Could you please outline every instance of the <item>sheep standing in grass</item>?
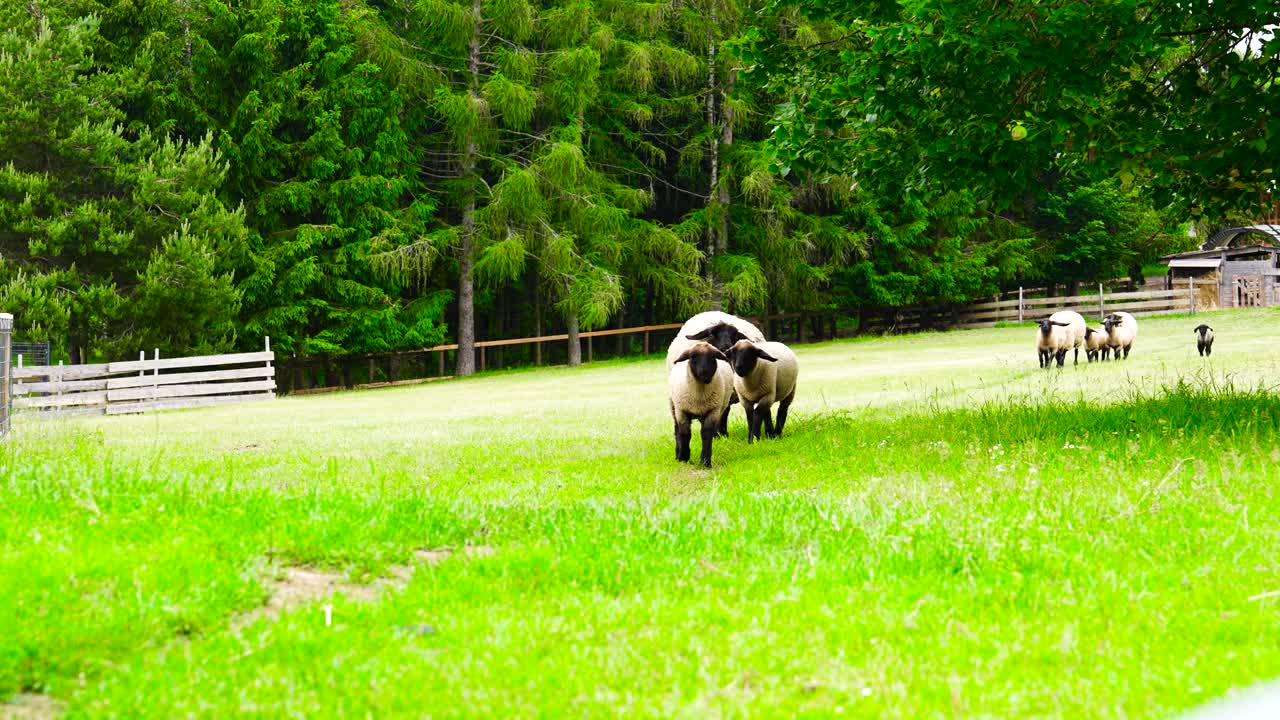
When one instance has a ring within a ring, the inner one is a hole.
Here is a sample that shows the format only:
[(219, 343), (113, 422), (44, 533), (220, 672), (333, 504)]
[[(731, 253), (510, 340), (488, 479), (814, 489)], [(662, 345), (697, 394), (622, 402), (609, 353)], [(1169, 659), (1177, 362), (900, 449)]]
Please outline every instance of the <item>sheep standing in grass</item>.
[[(767, 437), (781, 437), (789, 407), (794, 398), (798, 373), (798, 359), (790, 348), (779, 342), (753, 343), (747, 340), (739, 340), (728, 352), (734, 371), (734, 388), (744, 407), (748, 423), (748, 443), (759, 439), (762, 423)], [(778, 407), (776, 427), (771, 414), (771, 407), (777, 401)]]
[(1086, 327), (1085, 345), (1087, 361), (1092, 362), (1096, 360), (1104, 360), (1103, 353), (1106, 348), (1107, 336), (1105, 332), (1091, 327)]
[[(718, 311), (706, 311), (693, 316), (685, 322), (669, 346), (666, 362), (669, 371), (677, 358), (696, 343), (702, 341), (707, 341), (722, 352), (726, 352), (739, 340), (746, 339), (755, 342), (764, 342), (764, 334), (751, 323), (734, 315)], [(729, 414), (727, 409), (718, 427), (719, 434), (727, 436)], [(737, 401), (736, 394), (730, 400), (731, 404)]]
[(1104, 319), (1103, 324), (1108, 336), (1107, 344), (1117, 360), (1121, 358), (1121, 350), (1126, 360), (1137, 336), (1137, 326), (1136, 319), (1130, 314), (1126, 312), (1117, 312), (1109, 315)]
[(1068, 324), (1054, 321), (1048, 318), (1037, 321), (1038, 327), (1036, 338), (1036, 345), (1040, 368), (1051, 368), (1054, 358), (1059, 356), (1059, 348), (1063, 349), (1060, 357), (1065, 357), (1065, 348), (1068, 342)]
[(1036, 344), (1041, 368), (1049, 368), (1056, 357), (1058, 367), (1063, 367), (1067, 351), (1074, 348), (1076, 352), (1075, 362), (1078, 364), (1079, 347), (1084, 341), (1086, 326), (1082, 317), (1077, 313), (1070, 311), (1060, 311), (1043, 320), (1037, 321), (1038, 327)]
[(707, 467), (711, 466), (712, 442), (722, 418), (728, 413), (730, 395), (733, 390), (733, 372), (724, 353), (709, 343), (698, 342), (674, 359), (668, 376), (669, 404), (674, 425), (676, 460), (686, 463), (691, 457), (690, 444), (692, 433), (691, 425), (694, 419), (699, 419), (702, 440), (701, 463)]
[(1074, 348), (1074, 359), (1073, 364), (1078, 365), (1079, 349), (1085, 344), (1087, 325), (1083, 317), (1077, 312), (1067, 310), (1055, 312), (1050, 316), (1050, 320), (1066, 324), (1070, 335), (1068, 347), (1062, 350), (1058, 362), (1059, 367), (1063, 367), (1066, 351)]
[(1197, 336), (1197, 348), (1201, 356), (1210, 356), (1214, 339), (1214, 332), (1212, 328), (1204, 323), (1195, 328), (1195, 332)]

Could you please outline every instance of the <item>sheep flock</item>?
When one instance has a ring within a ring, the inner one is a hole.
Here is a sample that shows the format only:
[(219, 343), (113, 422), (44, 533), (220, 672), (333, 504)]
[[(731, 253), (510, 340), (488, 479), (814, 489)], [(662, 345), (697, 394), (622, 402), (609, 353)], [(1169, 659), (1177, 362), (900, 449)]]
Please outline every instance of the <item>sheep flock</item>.
[[(748, 441), (781, 437), (796, 390), (800, 363), (795, 353), (783, 343), (768, 341), (758, 327), (744, 319), (718, 310), (696, 314), (683, 324), (668, 348), (666, 360), (669, 408), (673, 423), (677, 461), (691, 461), (692, 421), (699, 421), (702, 441), (701, 464), (710, 468), (714, 437), (727, 435), (732, 404), (743, 404)], [(1113, 312), (1103, 317), (1101, 327), (1090, 327), (1079, 313), (1065, 309), (1037, 322), (1035, 342), (1040, 368), (1063, 367), (1069, 352), (1078, 366), (1080, 350), (1085, 349), (1086, 363), (1128, 359), (1138, 336), (1138, 322), (1130, 312)], [(1202, 356), (1211, 355), (1214, 336), (1212, 328), (1204, 324), (1195, 328), (1197, 348)]]

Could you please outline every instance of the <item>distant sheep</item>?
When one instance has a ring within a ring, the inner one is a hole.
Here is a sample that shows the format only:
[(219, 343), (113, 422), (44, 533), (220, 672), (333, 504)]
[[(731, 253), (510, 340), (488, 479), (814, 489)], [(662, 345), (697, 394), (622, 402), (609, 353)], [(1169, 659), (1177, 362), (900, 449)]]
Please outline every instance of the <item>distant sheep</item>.
[[(739, 340), (728, 353), (734, 372), (734, 388), (745, 409), (748, 422), (748, 444), (760, 438), (761, 424), (769, 438), (781, 437), (786, 421), (788, 409), (794, 398), (798, 374), (798, 359), (790, 348), (779, 342), (753, 343), (747, 340)], [(771, 416), (771, 407), (775, 402), (779, 404), (776, 427)]]
[(1104, 358), (1102, 354), (1107, 348), (1107, 336), (1105, 332), (1088, 326), (1085, 331), (1085, 345), (1087, 362), (1100, 361)]
[[(1068, 349), (1074, 349), (1074, 359), (1073, 364), (1078, 365), (1079, 349), (1085, 344), (1087, 325), (1085, 319), (1077, 312), (1065, 310), (1056, 312), (1050, 316), (1050, 320), (1067, 324), (1070, 335)], [(1062, 356), (1059, 360), (1059, 367), (1063, 365), (1065, 354), (1065, 349)]]
[(1076, 352), (1075, 360), (1078, 365), (1078, 346), (1083, 343), (1086, 327), (1082, 316), (1071, 311), (1061, 311), (1037, 322), (1038, 326), (1036, 341), (1040, 367), (1045, 368), (1051, 367), (1055, 358), (1059, 367), (1064, 367), (1066, 351), (1074, 348)]
[(1195, 328), (1195, 332), (1197, 336), (1197, 348), (1201, 356), (1210, 356), (1212, 351), (1212, 347), (1214, 340), (1214, 332), (1212, 328), (1204, 323)]
[(1130, 314), (1126, 312), (1117, 312), (1109, 315), (1104, 319), (1103, 324), (1108, 336), (1108, 345), (1117, 360), (1121, 358), (1121, 352), (1123, 349), (1123, 357), (1127, 359), (1136, 338), (1138, 329), (1136, 319)]
[(727, 415), (730, 397), (733, 390), (733, 372), (724, 353), (709, 343), (698, 342), (674, 359), (668, 377), (669, 405), (674, 425), (676, 460), (682, 462), (690, 461), (691, 424), (694, 419), (699, 419), (702, 440), (701, 463), (707, 467), (711, 466), (712, 442), (722, 418)]

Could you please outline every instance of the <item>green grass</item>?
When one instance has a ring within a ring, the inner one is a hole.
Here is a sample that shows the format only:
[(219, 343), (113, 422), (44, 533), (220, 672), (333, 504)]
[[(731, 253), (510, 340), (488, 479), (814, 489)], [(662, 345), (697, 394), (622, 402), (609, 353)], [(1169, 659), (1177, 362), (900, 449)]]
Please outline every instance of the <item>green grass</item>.
[[(290, 399), (249, 406), (55, 423), (20, 418), (0, 463), (0, 698), (23, 690), (49, 693), (73, 716), (310, 716), (557, 717), (561, 716), (1162, 717), (1254, 680), (1280, 675), (1279, 597), (1250, 599), (1280, 587), (1280, 455), (1274, 310), (1142, 320), (1136, 351), (1128, 361), (1040, 371), (1028, 327), (836, 342), (798, 348), (802, 379), (785, 438), (748, 447), (740, 409), (710, 471), (674, 462), (661, 359), (503, 374), (415, 387)], [(405, 589), (369, 605), (337, 598), (328, 627), (319, 603), (235, 629), (233, 619), (265, 601), (273, 571), (288, 565), (331, 566), (367, 582), (422, 547), (492, 545), (495, 555), (419, 569)], [(1218, 332), (1211, 360), (1196, 357), (1191, 328), (1206, 318)]]

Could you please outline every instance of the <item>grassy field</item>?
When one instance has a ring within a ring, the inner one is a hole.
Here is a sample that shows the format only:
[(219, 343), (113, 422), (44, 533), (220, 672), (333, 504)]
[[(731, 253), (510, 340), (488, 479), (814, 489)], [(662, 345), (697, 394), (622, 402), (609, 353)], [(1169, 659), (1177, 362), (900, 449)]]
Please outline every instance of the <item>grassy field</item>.
[[(1280, 670), (1280, 546), (1279, 312), (1262, 310), (1144, 319), (1130, 360), (1040, 371), (1029, 326), (799, 346), (802, 376), (785, 438), (748, 447), (740, 408), (710, 470), (675, 463), (661, 358), (504, 373), (414, 387), (289, 399), (249, 406), (61, 422), (19, 420), (0, 457), (0, 692), (33, 715), (55, 708), (71, 717), (391, 717), (964, 717), (1159, 718)], [(346, 594), (272, 613), (254, 612), (300, 567), (341, 573)], [(1210, 361), (1196, 356), (1192, 328), (1207, 317), (1219, 336)], [(469, 547), (446, 559), (422, 550)]]

